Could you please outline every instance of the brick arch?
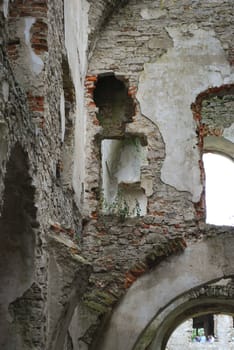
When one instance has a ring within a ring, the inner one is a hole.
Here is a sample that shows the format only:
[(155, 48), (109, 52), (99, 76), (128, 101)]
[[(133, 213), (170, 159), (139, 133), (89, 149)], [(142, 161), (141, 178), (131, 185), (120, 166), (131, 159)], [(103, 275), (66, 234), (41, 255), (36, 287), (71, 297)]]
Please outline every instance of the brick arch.
[[(234, 240), (231, 229), (224, 228), (221, 235), (214, 235), (195, 243), (190, 243), (182, 254), (169, 258), (161, 263), (149, 273), (139, 279), (130, 287), (128, 291), (114, 311), (110, 320), (107, 325), (105, 336), (101, 338), (95, 348), (105, 350), (110, 349), (115, 350), (119, 350), (123, 348), (126, 350), (143, 350), (145, 347), (136, 347), (142, 336), (153, 320), (161, 314), (161, 319), (150, 332), (151, 340), (159, 334), (161, 343), (159, 344), (165, 344), (172, 329), (168, 326), (163, 333), (158, 333), (160, 330), (160, 326), (173, 311), (176, 301), (184, 295), (189, 295), (195, 290), (219, 280), (228, 276), (232, 276), (234, 272), (234, 266), (232, 255)], [(217, 300), (215, 295), (212, 300)], [(158, 347), (154, 349), (162, 349), (164, 348)], [(162, 313), (167, 310), (166, 314)], [(176, 319), (172, 316), (172, 320)]]
[[(168, 305), (162, 312), (157, 315), (142, 335), (133, 350), (142, 350), (147, 348), (149, 350), (165, 350), (168, 340), (175, 329), (186, 320), (195, 316), (210, 313), (214, 314), (217, 313), (223, 313), (231, 315), (234, 315), (234, 304), (233, 300), (234, 292), (233, 284), (227, 284), (224, 279), (216, 284), (215, 283), (202, 286), (186, 293)], [(155, 334), (155, 329), (157, 330)]]
[(204, 138), (203, 149), (204, 152), (220, 153), (220, 154), (228, 157), (234, 160), (234, 143), (221, 136), (220, 137), (212, 136), (208, 136)]
[[(221, 114), (221, 117), (215, 113), (213, 114), (211, 119), (206, 118), (206, 113), (203, 113), (204, 106), (203, 104), (208, 102), (215, 98), (222, 99), (229, 96), (233, 99), (234, 91), (234, 83), (224, 84), (220, 86), (214, 86), (200, 92), (197, 96), (195, 100), (191, 105), (194, 120), (196, 124), (197, 141), (197, 145), (199, 150), (200, 158), (199, 163), (201, 180), (203, 189), (201, 194), (200, 201), (195, 204), (198, 216), (204, 219), (205, 217), (205, 174), (204, 165), (202, 159), (203, 153), (208, 152), (219, 153), (232, 159), (234, 155), (234, 150), (233, 143), (229, 140), (223, 135), (225, 128), (231, 125), (225, 125), (225, 121), (221, 122), (223, 116)], [(217, 116), (219, 121), (217, 123), (216, 121)]]

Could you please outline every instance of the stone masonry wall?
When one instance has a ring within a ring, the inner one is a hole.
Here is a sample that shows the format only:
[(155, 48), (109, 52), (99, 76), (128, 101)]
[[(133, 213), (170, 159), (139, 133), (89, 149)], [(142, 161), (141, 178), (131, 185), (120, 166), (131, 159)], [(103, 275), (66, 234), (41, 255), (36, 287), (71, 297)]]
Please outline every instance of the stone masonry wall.
[[(6, 336), (6, 342), (1, 344), (1, 348), (5, 349), (14, 346), (24, 349), (33, 349), (52, 348), (52, 343), (56, 342), (61, 316), (65, 311), (72, 293), (76, 294), (78, 299), (87, 283), (90, 267), (78, 255), (77, 245), (73, 244), (71, 239), (79, 240), (80, 234), (80, 219), (79, 212), (74, 202), (71, 185), (64, 189), (61, 180), (61, 162), (63, 151), (63, 145), (61, 139), (61, 92), (63, 88), (62, 73), (62, 57), (66, 56), (64, 42), (63, 19), (63, 2), (31, 1), (20, 1), (2, 3), (4, 11), (0, 13), (1, 41), (1, 50), (0, 54), (1, 64), (0, 77), (1, 125), (1, 194), (6, 183), (4, 177), (8, 160), (16, 144), (26, 153), (28, 165), (28, 176), (35, 191), (33, 205), (36, 209), (36, 217), (30, 224), (31, 239), (35, 241), (33, 257), (33, 269), (25, 284), (19, 285), (19, 293), (6, 305), (5, 324), (9, 324), (9, 332)], [(59, 266), (60, 273), (66, 259), (66, 277), (55, 272)], [(60, 234), (65, 238), (56, 246), (56, 238)], [(12, 267), (18, 264), (16, 258), (12, 258)], [(6, 208), (5, 193), (2, 201), (3, 208)], [(19, 335), (11, 338), (10, 332)], [(10, 292), (5, 288), (4, 296)], [(57, 285), (53, 280), (56, 273)], [(9, 319), (8, 311), (12, 318), (9, 323)], [(60, 303), (60, 307), (52, 307)]]
[(202, 3), (198, 0), (189, 2), (181, 0), (176, 1), (176, 4), (169, 0), (164, 2), (163, 6), (160, 5), (160, 1), (153, 2), (149, 0), (145, 0), (140, 3), (136, 0), (132, 1), (113, 15), (107, 26), (101, 35), (96, 46), (95, 52), (89, 65), (89, 72), (105, 72), (111, 70), (124, 73), (130, 73), (133, 80), (137, 81), (139, 72), (143, 69), (143, 64), (158, 58), (171, 47), (173, 43), (167, 31), (167, 27), (180, 26), (191, 23), (197, 23), (201, 29), (213, 29), (217, 37), (221, 42), (227, 58), (230, 58), (233, 47), (231, 38), (233, 30), (232, 11), (232, 2), (228, 0), (223, 2), (221, 7), (218, 1)]
[[(25, 251), (34, 250), (29, 256), (30, 268), (23, 284), (17, 282), (17, 293), (0, 312), (7, 325), (7, 343), (1, 345), (7, 349), (8, 344), (26, 349), (69, 350), (75, 343), (77, 348), (95, 349), (96, 342), (113, 308), (136, 279), (149, 271), (169, 256), (181, 254), (189, 242), (196, 242), (206, 235), (221, 234), (224, 229), (205, 225), (203, 169), (201, 161), (203, 135), (201, 133), (201, 100), (195, 98), (211, 85), (232, 85), (233, 35), (232, 0), (218, 1), (156, 0), (104, 1), (20, 0), (8, 1), (1, 2), (0, 31), (2, 40), (0, 44), (0, 145), (0, 185), (2, 212), (1, 227), (7, 230), (17, 227), (16, 236), (21, 224), (25, 232), (24, 239), (11, 240), (10, 249), (19, 252), (25, 241)], [(123, 137), (142, 140), (146, 156), (140, 170), (140, 181), (135, 185), (143, 191), (147, 202), (146, 213), (130, 217), (129, 213), (103, 215), (102, 199), (101, 141), (107, 139), (97, 117), (98, 109), (94, 100), (94, 92), (98, 82), (106, 74), (111, 74), (124, 83), (135, 110), (133, 116), (125, 124)], [(12, 207), (11, 187), (23, 193), (24, 185), (29, 193), (21, 202), (27, 207), (15, 212), (16, 222), (10, 227)], [(23, 168), (17, 163), (15, 154), (21, 154)], [(230, 115), (226, 103), (221, 116)], [(23, 174), (23, 181), (16, 181), (14, 174)], [(13, 259), (12, 270), (18, 261)], [(185, 149), (184, 159), (179, 158)], [(216, 105), (212, 110), (220, 111)], [(8, 293), (7, 288), (0, 295)], [(11, 339), (11, 334), (19, 334)], [(73, 9), (80, 13), (71, 13)], [(75, 331), (78, 323), (78, 335)], [(191, 173), (185, 171), (191, 168)]]
[[(188, 99), (181, 103), (176, 100), (178, 95), (183, 99), (182, 90), (187, 88), (186, 80), (182, 89), (177, 83), (182, 77), (176, 75), (176, 62), (169, 80), (161, 87), (149, 82), (151, 73), (153, 83), (164, 79), (153, 72), (155, 71), (160, 75), (160, 64), (175, 52), (183, 52), (183, 40), (191, 40), (191, 48), (185, 49), (185, 55), (196, 57), (196, 52), (201, 44), (192, 44), (210, 32), (220, 46), (220, 52), (216, 52), (217, 62), (224, 61), (227, 67), (226, 74), (230, 74), (231, 53), (233, 49), (231, 37), (234, 29), (231, 12), (232, 4), (230, 0), (222, 3), (210, 2), (164, 1), (163, 6), (160, 1), (141, 1), (133, 0), (113, 14), (101, 33), (90, 61), (86, 83), (86, 96), (88, 113), (87, 120), (87, 131), (85, 200), (87, 216), (84, 221), (83, 246), (93, 263), (94, 272), (90, 280), (94, 283), (85, 303), (101, 314), (108, 310), (108, 304), (112, 305), (137, 277), (159, 262), (165, 256), (182, 251), (186, 245), (186, 240), (198, 240), (209, 230), (208, 226), (204, 230), (205, 214), (205, 206), (202, 191), (203, 182), (201, 160), (202, 148), (197, 147), (199, 140), (196, 135), (196, 125), (190, 105), (196, 100), (196, 96), (204, 90), (206, 85), (199, 81), (210, 79), (210, 83), (223, 85), (226, 78), (219, 80), (214, 77), (207, 77), (199, 71), (197, 84)], [(136, 106), (133, 121), (126, 124), (126, 135), (143, 135), (147, 141), (147, 151), (148, 169), (153, 186), (153, 193), (147, 196), (147, 214), (143, 217), (132, 219), (127, 217), (122, 221), (117, 217), (103, 216), (101, 208), (101, 152), (98, 140), (102, 139), (102, 128), (97, 118), (98, 109), (94, 102), (93, 94), (98, 81), (103, 75), (114, 73), (117, 79), (128, 81), (128, 91)], [(194, 158), (188, 168), (194, 174), (190, 176), (184, 171), (181, 182), (193, 177), (196, 171), (197, 180), (187, 190), (179, 183), (173, 186), (173, 181), (167, 177), (169, 173), (173, 176), (177, 164), (184, 163)], [(212, 63), (209, 53), (205, 51), (204, 56), (198, 58), (198, 69), (205, 64), (208, 70)], [(164, 113), (162, 121), (146, 113), (151, 110), (153, 114), (162, 113), (169, 103), (172, 107), (168, 114)], [(187, 126), (189, 131), (185, 138), (194, 140), (188, 147), (180, 142), (180, 138)], [(184, 121), (179, 124), (180, 117), (177, 105), (187, 103)], [(168, 93), (167, 100), (160, 99), (160, 89), (165, 88), (164, 96), (170, 88), (173, 94)], [(187, 152), (183, 161), (175, 158), (185, 146)], [(171, 61), (181, 60), (181, 70), (183, 73), (183, 61), (190, 58), (174, 56)], [(196, 70), (187, 73), (189, 81), (194, 79)], [(168, 155), (168, 170), (161, 171)], [(222, 113), (229, 116), (229, 112), (222, 108)], [(174, 152), (173, 158), (169, 161), (169, 156)], [(167, 62), (164, 69), (167, 75)], [(157, 105), (152, 105), (157, 98)], [(182, 32), (182, 40), (178, 32)], [(174, 244), (174, 250), (169, 247)], [(145, 107), (148, 101), (147, 112)]]

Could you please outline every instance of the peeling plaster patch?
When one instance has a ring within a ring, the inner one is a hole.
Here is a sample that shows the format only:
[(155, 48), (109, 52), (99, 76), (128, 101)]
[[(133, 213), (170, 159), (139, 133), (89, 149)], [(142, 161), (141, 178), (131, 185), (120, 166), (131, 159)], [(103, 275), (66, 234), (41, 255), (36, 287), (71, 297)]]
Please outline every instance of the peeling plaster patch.
[(167, 16), (165, 15), (167, 14), (166, 10), (153, 9), (145, 8), (146, 9), (142, 9), (140, 14), (141, 14), (142, 19), (146, 20), (157, 19)]
[(44, 64), (41, 58), (37, 55), (35, 53), (31, 46), (30, 39), (30, 30), (33, 24), (35, 23), (36, 19), (32, 17), (26, 17), (25, 20), (25, 31), (24, 29), (25, 42), (27, 46), (29, 51), (29, 55), (31, 56), (31, 70), (36, 74), (40, 74), (44, 66)]
[(3, 3), (2, 7), (4, 15), (4, 16), (6, 19), (8, 15), (9, 1), (9, 0), (4, 0)]
[[(81, 75), (83, 77), (85, 76), (87, 65), (87, 60), (86, 53), (87, 55), (88, 37), (89, 30), (88, 21), (88, 15), (90, 4), (85, 0), (65, 0), (64, 4), (65, 20), (65, 43), (68, 54), (72, 77), (76, 83), (77, 76)], [(73, 49), (75, 44), (76, 49), (77, 50)], [(76, 63), (79, 62), (79, 65)]]
[(74, 162), (73, 185), (75, 193), (75, 197), (78, 205), (82, 202), (83, 187), (83, 183), (85, 183), (85, 159), (86, 125), (86, 113), (84, 105), (84, 83), (87, 67), (87, 56), (88, 36), (89, 30), (88, 21), (89, 3), (85, 0), (64, 0), (64, 15), (65, 37), (65, 44), (67, 52), (69, 65), (73, 82), (75, 87), (76, 97), (76, 102), (79, 107), (76, 111), (75, 144)]
[(142, 174), (141, 179), (141, 188), (144, 189), (145, 193), (147, 197), (151, 196), (153, 193), (153, 182), (152, 175), (153, 174), (145, 172), (147, 173)]
[(224, 129), (223, 136), (224, 137), (228, 140), (234, 143), (234, 123), (228, 128)]
[(9, 97), (9, 85), (7, 81), (3, 81), (2, 86), (2, 90), (4, 101), (7, 102)]
[(197, 145), (196, 129), (191, 110), (191, 104), (199, 93), (213, 86), (219, 86), (225, 84), (232, 83), (234, 77), (231, 74), (231, 68), (227, 61), (223, 50), (219, 41), (215, 36), (214, 31), (206, 31), (198, 28), (194, 25), (185, 25), (179, 28), (168, 28), (167, 30), (174, 43), (174, 47), (168, 49), (167, 53), (160, 57), (156, 62), (145, 64), (144, 71), (141, 73), (137, 97), (140, 103), (142, 113), (154, 122), (159, 128), (161, 132), (165, 143), (166, 151), (166, 157), (161, 172), (162, 181), (176, 188), (181, 191), (189, 191), (192, 195), (192, 200), (195, 202), (199, 201), (202, 189), (200, 181), (200, 172), (198, 164), (199, 156)]
[(133, 139), (126, 142), (126, 138), (122, 140), (108, 139), (103, 140), (101, 149), (102, 153), (102, 170), (103, 190), (104, 200), (108, 207), (103, 209), (108, 212), (113, 205), (113, 203), (123, 204), (125, 200), (130, 210), (130, 216), (136, 216), (137, 212), (133, 210), (138, 202), (141, 216), (146, 214), (147, 199), (141, 185), (141, 167), (144, 162), (145, 164), (146, 154), (145, 149), (141, 146), (139, 141)]
[(64, 91), (61, 92), (60, 101), (60, 109), (61, 125), (61, 141), (64, 142), (65, 130), (65, 104)]

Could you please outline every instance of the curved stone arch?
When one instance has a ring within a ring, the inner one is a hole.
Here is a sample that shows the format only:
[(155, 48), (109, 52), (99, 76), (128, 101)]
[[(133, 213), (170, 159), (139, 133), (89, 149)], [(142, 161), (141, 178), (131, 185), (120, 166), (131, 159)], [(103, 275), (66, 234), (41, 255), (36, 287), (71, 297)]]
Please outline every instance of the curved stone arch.
[[(182, 323), (186, 320), (195, 316), (208, 313), (223, 313), (233, 315), (234, 313), (234, 302), (233, 298), (234, 294), (234, 290), (233, 285), (205, 285), (187, 293), (174, 300), (160, 313), (155, 317), (145, 331), (140, 336), (133, 350), (141, 350), (145, 349), (154, 350), (164, 350), (169, 339), (174, 330)], [(221, 283), (225, 283), (224, 279)]]
[(232, 158), (233, 158), (233, 149), (234, 149), (232, 140), (225, 136), (226, 135), (222, 136), (225, 129), (220, 129), (220, 127), (216, 129), (209, 128), (209, 125), (205, 125), (203, 122), (202, 103), (210, 98), (214, 98), (234, 95), (234, 82), (226, 84), (219, 86), (209, 88), (199, 93), (196, 98), (194, 102), (191, 106), (193, 113), (193, 117), (197, 124), (198, 145), (201, 151), (208, 152), (213, 152), (222, 153)]
[[(140, 337), (150, 324), (154, 318), (165, 310), (170, 304), (173, 308), (173, 302), (182, 296), (187, 294), (195, 289), (221, 279), (232, 275), (234, 271), (234, 263), (232, 257), (234, 238), (231, 233), (232, 229), (227, 229), (222, 235), (205, 238), (199, 242), (194, 243), (190, 243), (183, 253), (174, 257), (170, 257), (164, 261), (148, 274), (141, 277), (133, 284), (115, 310), (107, 326), (105, 335), (97, 344), (96, 349), (108, 350), (106, 349), (118, 350), (122, 349), (129, 350), (134, 350)], [(152, 336), (157, 335), (155, 328)]]
[(226, 156), (234, 160), (234, 143), (221, 136), (217, 137), (218, 136), (208, 136), (204, 138), (203, 149), (204, 152), (219, 153), (222, 155)]

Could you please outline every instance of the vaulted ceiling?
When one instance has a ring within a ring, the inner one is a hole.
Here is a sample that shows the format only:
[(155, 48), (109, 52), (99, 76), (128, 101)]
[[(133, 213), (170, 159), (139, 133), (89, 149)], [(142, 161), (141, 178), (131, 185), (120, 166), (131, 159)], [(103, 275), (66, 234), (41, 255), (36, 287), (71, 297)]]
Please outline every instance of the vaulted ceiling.
[(89, 52), (92, 52), (92, 50), (95, 45), (96, 39), (102, 27), (107, 23), (109, 19), (115, 11), (117, 11), (119, 7), (125, 6), (128, 2), (130, 0), (88, 0), (89, 4), (90, 4), (89, 15), (89, 24), (90, 28), (89, 43)]

